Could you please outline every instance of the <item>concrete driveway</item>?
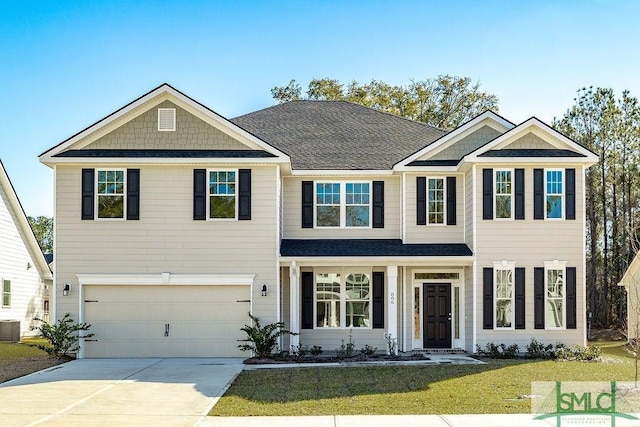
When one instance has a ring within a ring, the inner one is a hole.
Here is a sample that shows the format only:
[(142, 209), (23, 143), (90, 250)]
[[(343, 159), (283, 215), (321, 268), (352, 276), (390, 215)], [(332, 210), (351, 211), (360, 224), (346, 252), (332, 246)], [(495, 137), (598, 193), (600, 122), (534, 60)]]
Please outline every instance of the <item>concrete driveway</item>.
[(213, 359), (89, 359), (77, 360), (8, 382), (0, 384), (0, 423), (3, 427), (16, 426), (189, 426), (199, 423), (226, 388), (228, 384), (243, 368), (242, 359)]

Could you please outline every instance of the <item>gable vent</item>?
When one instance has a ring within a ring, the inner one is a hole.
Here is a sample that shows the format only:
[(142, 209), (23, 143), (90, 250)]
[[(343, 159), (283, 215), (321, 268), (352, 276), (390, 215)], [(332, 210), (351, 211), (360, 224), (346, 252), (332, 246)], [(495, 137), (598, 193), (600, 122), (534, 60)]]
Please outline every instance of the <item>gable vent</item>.
[(176, 127), (176, 110), (173, 108), (158, 108), (158, 131), (175, 131)]

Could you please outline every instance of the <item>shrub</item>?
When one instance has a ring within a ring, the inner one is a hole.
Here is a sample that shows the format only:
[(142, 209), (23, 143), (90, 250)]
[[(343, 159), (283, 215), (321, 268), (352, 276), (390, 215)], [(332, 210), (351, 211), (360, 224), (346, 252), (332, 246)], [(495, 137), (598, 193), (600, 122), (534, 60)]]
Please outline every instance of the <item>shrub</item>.
[[(88, 331), (91, 325), (86, 323), (74, 323), (70, 313), (66, 313), (63, 318), (53, 325), (39, 318), (35, 318), (34, 320), (42, 322), (40, 326), (31, 326), (29, 330), (38, 330), (43, 337), (49, 341), (49, 345), (37, 344), (36, 347), (44, 351), (51, 356), (60, 359), (66, 354), (76, 352), (80, 349), (79, 340), (81, 331)], [(82, 335), (82, 338), (89, 338), (95, 335), (92, 333)]]
[(601, 350), (598, 346), (594, 345), (585, 347), (585, 346), (575, 344), (569, 347), (562, 346), (562, 347), (556, 349), (556, 357), (558, 360), (573, 361), (596, 361), (600, 359), (601, 354)]
[(517, 358), (519, 355), (519, 348), (517, 344), (507, 346), (503, 343), (498, 345), (492, 342), (488, 342), (484, 349), (478, 345), (476, 345), (477, 353), (484, 356), (491, 358), (500, 359), (508, 359)]
[(534, 338), (532, 338), (530, 343), (526, 346), (526, 350), (525, 357), (531, 359), (551, 359), (555, 358), (555, 352), (552, 344), (545, 345)]
[(309, 352), (310, 351), (308, 346), (304, 345), (300, 343), (296, 346), (291, 346), (290, 354), (294, 359), (299, 361), (304, 359), (304, 358)]
[(321, 346), (313, 345), (315, 346), (311, 347), (310, 352), (313, 357), (316, 357), (322, 354), (323, 352), (323, 350)]
[(368, 357), (374, 355), (377, 350), (377, 347), (373, 347), (369, 345), (365, 345), (364, 347), (360, 349), (360, 354)]
[(355, 349), (355, 344), (352, 335), (352, 330), (349, 334), (349, 339), (347, 343), (343, 340), (341, 340), (342, 343), (340, 347), (336, 350), (336, 354), (339, 359), (349, 358), (353, 357)]
[(279, 337), (287, 334), (292, 335), (298, 335), (283, 328), (285, 327), (284, 322), (275, 322), (262, 326), (258, 318), (249, 313), (249, 317), (253, 320), (254, 326), (245, 325), (241, 330), (247, 334), (247, 341), (251, 344), (241, 344), (237, 346), (243, 351), (250, 351), (254, 352), (256, 357), (261, 358), (269, 358), (273, 352), (277, 345), (277, 341)]
[(392, 337), (392, 335), (386, 332), (384, 336), (387, 344), (387, 351), (389, 355), (396, 355), (397, 353), (397, 339)]

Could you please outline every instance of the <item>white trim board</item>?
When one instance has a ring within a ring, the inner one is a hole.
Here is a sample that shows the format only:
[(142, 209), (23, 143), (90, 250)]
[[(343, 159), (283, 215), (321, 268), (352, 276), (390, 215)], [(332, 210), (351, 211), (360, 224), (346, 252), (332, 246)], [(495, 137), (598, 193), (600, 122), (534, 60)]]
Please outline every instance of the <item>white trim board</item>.
[(191, 285), (214, 286), (240, 286), (253, 285), (255, 276), (254, 274), (179, 274), (164, 272), (166, 273), (120, 274), (87, 274), (81, 273), (76, 275), (81, 286), (85, 285)]

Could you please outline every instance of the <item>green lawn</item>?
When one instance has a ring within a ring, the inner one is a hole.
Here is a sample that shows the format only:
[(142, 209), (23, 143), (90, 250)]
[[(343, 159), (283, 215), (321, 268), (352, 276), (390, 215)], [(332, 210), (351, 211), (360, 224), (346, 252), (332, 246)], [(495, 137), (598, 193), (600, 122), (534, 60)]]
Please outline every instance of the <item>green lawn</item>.
[(605, 362), (595, 363), (515, 360), (503, 361), (494, 360), (485, 365), (441, 365), (335, 368), (266, 369), (242, 372), (209, 414), (215, 416), (330, 415), (385, 414), (453, 414), (476, 413), (530, 413), (530, 400), (522, 397), (531, 394), (531, 381), (632, 381), (634, 376), (633, 359), (622, 350), (619, 343), (598, 343), (603, 347)]
[(35, 357), (48, 356), (45, 352), (35, 347), (30, 346), (29, 344), (45, 344), (48, 342), (44, 339), (25, 339), (20, 343), (14, 343), (0, 342), (0, 363), (7, 362)]

